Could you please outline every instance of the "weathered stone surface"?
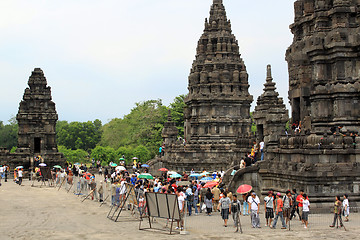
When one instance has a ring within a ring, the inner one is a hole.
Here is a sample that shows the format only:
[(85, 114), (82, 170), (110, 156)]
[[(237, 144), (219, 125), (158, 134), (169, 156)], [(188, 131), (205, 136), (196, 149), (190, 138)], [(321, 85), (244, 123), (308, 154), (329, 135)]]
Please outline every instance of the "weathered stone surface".
[(5, 152), (0, 152), (1, 155), (10, 166), (23, 165), (26, 169), (32, 167), (33, 163), (33, 157), (37, 155), (41, 155), (47, 164), (54, 165), (59, 164), (63, 164), (65, 160), (62, 154), (58, 152), (56, 141), (56, 124), (58, 117), (55, 107), (55, 103), (52, 101), (51, 92), (51, 88), (47, 86), (47, 82), (43, 72), (40, 68), (35, 68), (30, 77), (28, 83), (29, 87), (25, 89), (23, 99), (20, 103), (18, 113), (16, 117), (19, 126), (18, 137), (18, 147), (16, 153), (12, 154)]
[[(359, 1), (297, 0), (295, 4), (295, 23), (290, 26), (294, 36), (294, 41), (287, 51), (286, 56), (289, 68), (289, 97), (292, 109), (292, 122), (302, 122), (302, 131), (298, 133), (291, 132), (289, 136), (281, 137), (266, 150), (265, 161), (258, 163), (249, 169), (238, 170), (232, 178), (226, 177), (229, 181), (229, 187), (234, 191), (239, 184), (247, 183), (253, 184), (254, 188), (264, 194), (270, 190), (284, 192), (291, 188), (304, 189), (313, 202), (333, 201), (333, 196), (348, 193), (355, 202), (360, 200), (359, 187), (360, 178), (359, 151), (360, 110), (358, 106), (360, 96), (359, 79), (360, 66), (359, 61), (360, 38)], [(275, 101), (274, 84), (264, 88), (264, 94), (259, 97), (258, 104), (255, 109), (254, 118), (258, 124), (264, 124), (263, 135), (278, 129), (270, 124), (278, 121), (283, 118), (267, 115), (272, 111), (285, 113), (283, 107), (269, 104), (265, 101), (267, 95), (271, 95)]]
[(269, 64), (267, 67), (267, 76), (264, 91), (262, 95), (258, 97), (257, 101), (257, 105), (253, 114), (253, 117), (257, 126), (257, 138), (258, 142), (264, 140), (266, 148), (267, 149), (278, 146), (279, 137), (285, 133), (285, 129), (286, 123), (289, 120), (288, 113), (282, 99), (276, 91), (275, 82), (274, 84), (271, 72), (271, 67)]
[(323, 0), (311, 1), (297, 0), (295, 4), (295, 23), (290, 26), (291, 30), (294, 35), (294, 41), (285, 54), (289, 69), (289, 97), (292, 109), (292, 121), (303, 121), (308, 115), (311, 119), (311, 131), (322, 134), (328, 131), (331, 126), (346, 126), (349, 132), (360, 132), (360, 111), (358, 107), (360, 99), (359, 77), (360, 65), (359, 57), (360, 41), (359, 34), (360, 30), (359, 23), (359, 4), (358, 0), (338, 1), (327, 1)]
[[(232, 33), (230, 20), (227, 20), (225, 9), (222, 0), (214, 0), (211, 7), (209, 19), (205, 19), (205, 29), (198, 43), (196, 57), (189, 76), (188, 95), (185, 101), (186, 105), (185, 114), (185, 134), (186, 146), (179, 142), (174, 142), (174, 137), (168, 135), (169, 127), (163, 132), (164, 142), (167, 143), (165, 147), (165, 155), (161, 160), (163, 164), (177, 170), (196, 168), (218, 169), (230, 167), (240, 153), (235, 153), (236, 141), (239, 137), (248, 137), (251, 130), (250, 105), (253, 99), (249, 92), (248, 76), (245, 65), (240, 56), (238, 42)], [(170, 121), (167, 125), (171, 125)]]

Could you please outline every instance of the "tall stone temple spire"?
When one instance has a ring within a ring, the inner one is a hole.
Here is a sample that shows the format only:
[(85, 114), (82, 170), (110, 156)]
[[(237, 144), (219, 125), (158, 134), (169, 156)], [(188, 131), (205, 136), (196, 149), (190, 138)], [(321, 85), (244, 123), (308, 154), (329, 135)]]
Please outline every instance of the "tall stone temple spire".
[(329, 133), (330, 127), (344, 126), (350, 132), (360, 132), (360, 119), (359, 115), (360, 89), (359, 74), (360, 70), (359, 57), (360, 42), (359, 33), (360, 29), (359, 10), (359, 0), (318, 0), (314, 1), (304, 0), (298, 0), (294, 3), (295, 11), (295, 21), (290, 27), (294, 37), (293, 43), (288, 49), (286, 55), (289, 71), (289, 98), (292, 106), (292, 121), (307, 121), (311, 127), (311, 132), (318, 134)]
[(188, 88), (189, 92), (188, 96), (185, 100), (187, 107), (185, 113), (185, 139), (190, 143), (199, 143), (203, 141), (208, 143), (221, 141), (222, 142), (232, 143), (238, 135), (245, 135), (249, 133), (251, 129), (250, 110), (250, 105), (253, 99), (249, 92), (248, 76), (245, 65), (240, 56), (238, 42), (232, 33), (230, 20), (227, 19), (226, 12), (221, 0), (214, 0), (213, 4), (211, 7), (209, 20), (205, 19), (205, 29), (198, 43), (196, 58), (193, 63), (189, 78), (189, 83)]
[(32, 164), (33, 157), (36, 155), (41, 155), (47, 163), (60, 164), (63, 160), (62, 154), (58, 153), (56, 141), (56, 124), (58, 117), (55, 107), (55, 103), (52, 101), (51, 88), (47, 85), (47, 81), (42, 70), (39, 68), (35, 68), (28, 81), (28, 88), (25, 89), (23, 99), (20, 103), (18, 113), (16, 117), (19, 126), (18, 139), (18, 146), (17, 153), (20, 154), (27, 155), (27, 160), (25, 160), (24, 165), (28, 166)]
[(278, 141), (281, 134), (284, 133), (286, 122), (289, 120), (288, 113), (282, 99), (276, 90), (275, 83), (273, 80), (271, 70), (271, 65), (267, 65), (267, 73), (266, 82), (264, 85), (264, 93), (258, 97), (257, 102), (253, 116), (257, 127), (257, 136), (258, 140), (264, 140), (267, 148), (273, 144), (276, 145)]
[[(170, 120), (165, 126), (163, 133), (165, 148), (165, 155), (161, 159), (162, 166), (174, 169), (181, 170), (202, 169), (205, 165), (208, 170), (226, 169), (240, 157), (241, 151), (235, 150), (242, 148), (237, 145), (237, 138), (247, 139), (251, 132), (250, 105), (253, 99), (249, 92), (248, 76), (245, 65), (240, 56), (238, 43), (231, 29), (231, 23), (227, 18), (225, 9), (222, 0), (214, 0), (210, 12), (210, 18), (206, 19), (204, 31), (198, 42), (195, 59), (190, 72), (188, 87), (189, 92), (185, 100), (186, 106), (184, 112), (185, 123), (184, 128), (185, 142), (179, 140), (174, 142), (175, 126)], [(155, 168), (161, 166), (157, 164)]]

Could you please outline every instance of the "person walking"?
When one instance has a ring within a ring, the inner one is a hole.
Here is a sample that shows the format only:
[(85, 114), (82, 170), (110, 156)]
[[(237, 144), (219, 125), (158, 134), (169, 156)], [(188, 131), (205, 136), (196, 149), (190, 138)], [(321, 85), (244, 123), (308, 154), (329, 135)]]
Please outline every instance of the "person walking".
[(234, 221), (234, 227), (237, 227), (239, 222), (239, 215), (241, 215), (241, 204), (239, 200), (237, 199), (237, 195), (233, 195), (233, 199), (231, 205), (231, 209), (232, 217)]
[(207, 193), (205, 194), (205, 198), (204, 202), (206, 206), (206, 211), (208, 216), (211, 216), (211, 214), (213, 206), (213, 200), (212, 200), (214, 195), (213, 194), (210, 189), (209, 187), (207, 190)]
[(341, 208), (342, 204), (340, 198), (340, 196), (336, 196), (335, 198), (334, 209), (334, 219), (332, 225), (330, 225), (331, 228), (335, 227), (335, 225), (338, 219), (340, 222), (340, 227), (344, 227), (343, 226), (341, 215)]
[(231, 214), (231, 207), (230, 209), (231, 204), (231, 200), (227, 197), (227, 193), (225, 191), (224, 193), (224, 197), (220, 199), (219, 203), (217, 207), (217, 211), (218, 209), (219, 211), (221, 206), (221, 214), (222, 218), (224, 221), (224, 227), (227, 227), (228, 217), (229, 219), (229, 214)]
[(300, 194), (296, 197), (296, 202), (298, 203), (298, 207), (299, 219), (301, 221), (304, 223), (303, 219), (302, 221), (303, 202), (302, 204), (303, 200), (304, 190), (300, 190)]
[(268, 194), (269, 195), (264, 198), (265, 213), (266, 223), (265, 227), (267, 226), (271, 227), (272, 221), (274, 218), (274, 208), (275, 204), (274, 203), (274, 199), (272, 191), (269, 191)]
[(259, 209), (260, 200), (256, 194), (255, 192), (252, 192), (248, 199), (249, 205), (249, 212), (251, 212), (251, 217), (252, 227), (255, 228), (261, 228), (260, 224)]
[(307, 229), (308, 227), (308, 217), (310, 210), (310, 203), (308, 198), (306, 194), (303, 194), (301, 202), (303, 207), (302, 212), (302, 220), (304, 224), (304, 228)]
[(180, 220), (177, 221), (177, 229), (183, 230), (184, 226), (185, 208), (185, 194), (182, 194), (182, 190), (180, 188), (176, 193), (176, 194), (178, 198), (178, 204), (180, 212)]
[(21, 186), (23, 177), (23, 170), (20, 168), (18, 171), (18, 180), (19, 178), (18, 182), (19, 186)]
[(212, 190), (211, 192), (212, 192), (214, 196), (213, 197), (213, 206), (215, 212), (217, 210), (217, 206), (219, 203), (221, 191), (220, 190), (216, 185)]
[(343, 204), (343, 211), (345, 219), (345, 222), (348, 222), (349, 220), (349, 204), (348, 195), (346, 194), (344, 194), (343, 199), (344, 197)]
[(249, 215), (249, 205), (247, 201), (248, 197), (249, 197), (248, 192), (247, 194), (243, 194), (242, 196), (243, 200), (243, 216)]
[(282, 222), (282, 228), (280, 229), (286, 229), (286, 226), (285, 221), (283, 215), (283, 200), (281, 199), (281, 195), (282, 194), (278, 193), (276, 195), (276, 210), (275, 212), (276, 216), (273, 225), (269, 228), (275, 229), (279, 216)]
[(300, 216), (298, 206), (298, 202), (296, 201), (298, 194), (297, 195), (297, 191), (298, 190), (294, 189), (291, 191), (293, 192), (293, 196), (292, 201), (293, 203), (290, 216), (290, 219), (291, 221), (294, 216), (295, 218), (295, 213), (297, 213), (300, 219)]
[(289, 190), (287, 191), (286, 192), (286, 193), (283, 198), (284, 209), (283, 210), (283, 215), (286, 220), (286, 226), (290, 220), (290, 213), (292, 205), (293, 205), (292, 198), (290, 190)]

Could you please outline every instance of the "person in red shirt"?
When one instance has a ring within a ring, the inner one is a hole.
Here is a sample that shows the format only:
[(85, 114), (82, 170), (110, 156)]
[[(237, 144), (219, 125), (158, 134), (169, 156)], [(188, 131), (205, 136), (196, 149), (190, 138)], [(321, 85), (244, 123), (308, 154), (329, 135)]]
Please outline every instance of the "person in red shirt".
[(269, 228), (275, 229), (276, 227), (277, 222), (280, 215), (280, 218), (282, 222), (282, 228), (280, 229), (285, 229), (287, 228), (286, 225), (283, 215), (283, 200), (281, 199), (281, 195), (282, 194), (278, 193), (276, 195), (276, 205), (275, 216), (276, 214), (273, 225)]
[(298, 203), (299, 217), (300, 221), (302, 221), (303, 204), (302, 202), (304, 191), (305, 190), (300, 190), (300, 194), (297, 196), (296, 201)]

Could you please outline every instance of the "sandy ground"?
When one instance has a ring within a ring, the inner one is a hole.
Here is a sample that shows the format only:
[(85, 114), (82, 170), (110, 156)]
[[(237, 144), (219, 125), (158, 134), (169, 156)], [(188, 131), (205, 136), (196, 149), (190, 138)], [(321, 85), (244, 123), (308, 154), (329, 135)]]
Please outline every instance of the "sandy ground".
[[(288, 237), (300, 237), (304, 239), (331, 239), (335, 237), (341, 237), (345, 239), (359, 239), (360, 229), (360, 213), (352, 214), (350, 222), (346, 223), (347, 232), (343, 229), (329, 229), (332, 218), (332, 214), (310, 216), (310, 224), (308, 229), (304, 229), (298, 220), (292, 221), (291, 231), (280, 229), (280, 222), (275, 230), (264, 226), (265, 220), (261, 213), (261, 229), (251, 229), (250, 219), (247, 215), (241, 217), (244, 234), (234, 233), (235, 229), (232, 227), (233, 221), (229, 220), (229, 226), (225, 228), (221, 219), (220, 214), (216, 213), (209, 217), (202, 214), (186, 218), (188, 235), (174, 235), (170, 236), (164, 233), (139, 230), (139, 222), (131, 220), (127, 211), (120, 218), (121, 222), (114, 222), (106, 218), (109, 208), (108, 204), (100, 207), (98, 202), (87, 200), (81, 203), (82, 197), (75, 196), (71, 190), (68, 194), (64, 189), (59, 190), (48, 187), (31, 187), (31, 182), (24, 180), (24, 186), (18, 186), (11, 181), (3, 184), (0, 188), (0, 240), (13, 239), (137, 239), (223, 239), (235, 238), (256, 239), (271, 239), (275, 236), (281, 239)], [(158, 220), (157, 226), (163, 228), (164, 224), (163, 220)]]

